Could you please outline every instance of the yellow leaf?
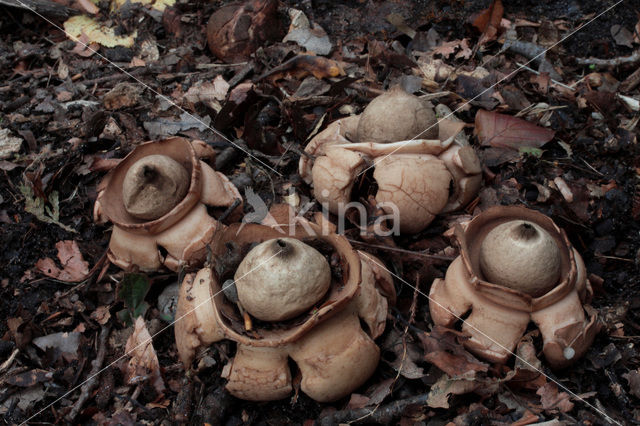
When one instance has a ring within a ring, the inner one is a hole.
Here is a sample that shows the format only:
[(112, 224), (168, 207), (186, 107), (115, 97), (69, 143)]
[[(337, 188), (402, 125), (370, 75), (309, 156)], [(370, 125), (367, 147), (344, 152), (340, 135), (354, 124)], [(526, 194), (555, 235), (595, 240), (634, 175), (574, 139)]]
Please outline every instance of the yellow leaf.
[(130, 35), (115, 35), (114, 28), (109, 28), (103, 25), (91, 18), (83, 15), (70, 17), (64, 24), (64, 28), (67, 35), (70, 39), (77, 42), (81, 40), (82, 35), (85, 35), (88, 42), (83, 40), (86, 44), (93, 43), (97, 43), (103, 46), (111, 48), (117, 46), (132, 47), (135, 39), (137, 36), (137, 31)]

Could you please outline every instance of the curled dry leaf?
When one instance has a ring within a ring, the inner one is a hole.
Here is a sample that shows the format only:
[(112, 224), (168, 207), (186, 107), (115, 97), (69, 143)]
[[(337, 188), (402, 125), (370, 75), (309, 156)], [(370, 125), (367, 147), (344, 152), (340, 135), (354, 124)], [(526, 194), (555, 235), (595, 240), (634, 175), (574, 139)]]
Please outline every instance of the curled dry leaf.
[(50, 348), (57, 349), (64, 355), (66, 359), (73, 359), (77, 358), (77, 353), (81, 342), (82, 334), (79, 332), (60, 332), (34, 338), (32, 343), (39, 348), (44, 351)]
[(490, 7), (480, 12), (472, 22), (472, 25), (478, 29), (482, 34), (478, 42), (478, 46), (482, 46), (484, 44), (497, 38), (498, 32), (503, 15), (504, 9), (501, 0), (494, 0)]
[(137, 317), (135, 324), (135, 328), (133, 333), (126, 342), (125, 352), (132, 357), (127, 365), (126, 376), (126, 380), (128, 384), (133, 385), (149, 379), (157, 392), (161, 394), (165, 391), (165, 386), (160, 373), (160, 365), (155, 351), (152, 344), (152, 338), (142, 317)]
[(34, 369), (29, 371), (13, 375), (7, 378), (5, 382), (11, 385), (26, 388), (33, 386), (39, 383), (49, 381), (53, 377), (53, 373), (42, 369)]
[(483, 110), (479, 110), (476, 115), (474, 132), (482, 145), (488, 146), (508, 148), (518, 150), (525, 147), (539, 148), (554, 138), (555, 131), (541, 127), (522, 119), (507, 115)]
[(430, 408), (449, 408), (448, 399), (450, 395), (460, 395), (472, 392), (479, 387), (483, 386), (481, 382), (474, 380), (474, 375), (469, 373), (468, 377), (456, 378), (451, 378), (444, 373), (431, 388), (428, 395), (426, 403)]
[(629, 385), (630, 393), (636, 397), (636, 398), (640, 398), (640, 369), (636, 369), (638, 370), (633, 370), (628, 373), (622, 375), (622, 377), (626, 379)]
[(542, 407), (545, 411), (558, 410), (561, 412), (568, 412), (572, 410), (574, 405), (570, 400), (569, 394), (565, 392), (559, 392), (556, 384), (552, 382), (549, 382), (537, 390), (536, 394), (540, 395)]
[(59, 268), (52, 259), (46, 258), (38, 260), (36, 264), (36, 268), (45, 275), (62, 281), (71, 282), (76, 282), (84, 280), (89, 273), (88, 263), (83, 258), (76, 241), (72, 240), (67, 240), (63, 241), (59, 241), (56, 245), (58, 252), (57, 256), (63, 268)]
[(424, 359), (429, 362), (435, 365), (450, 376), (461, 376), (469, 373), (484, 372), (488, 371), (488, 365), (479, 361), (461, 345), (458, 339), (463, 337), (462, 333), (439, 326), (435, 326), (431, 333), (424, 333), (419, 336), (422, 342), (425, 352)]
[(109, 306), (104, 305), (97, 308), (96, 308), (94, 312), (91, 313), (90, 317), (97, 322), (102, 325), (106, 324), (109, 320), (111, 316), (110, 312), (109, 311)]

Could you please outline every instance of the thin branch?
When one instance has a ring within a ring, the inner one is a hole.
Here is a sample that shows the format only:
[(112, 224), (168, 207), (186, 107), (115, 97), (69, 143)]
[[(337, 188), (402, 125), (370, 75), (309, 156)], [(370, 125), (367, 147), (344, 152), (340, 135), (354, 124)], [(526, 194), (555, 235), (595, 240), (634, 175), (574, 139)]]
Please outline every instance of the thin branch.
[(634, 64), (640, 61), (640, 50), (636, 50), (632, 55), (624, 57), (618, 57), (609, 59), (589, 58), (576, 58), (576, 63), (580, 65), (592, 65), (596, 67), (602, 68), (607, 67), (614, 67), (619, 66), (625, 64)]
[(96, 384), (98, 375), (103, 364), (106, 353), (106, 345), (107, 339), (110, 333), (110, 327), (106, 326), (102, 326), (98, 341), (98, 351), (96, 359), (92, 361), (92, 368), (89, 376), (90, 378), (81, 386), (81, 393), (73, 408), (67, 417), (68, 421), (72, 422), (79, 413), (83, 405), (89, 398), (92, 391)]

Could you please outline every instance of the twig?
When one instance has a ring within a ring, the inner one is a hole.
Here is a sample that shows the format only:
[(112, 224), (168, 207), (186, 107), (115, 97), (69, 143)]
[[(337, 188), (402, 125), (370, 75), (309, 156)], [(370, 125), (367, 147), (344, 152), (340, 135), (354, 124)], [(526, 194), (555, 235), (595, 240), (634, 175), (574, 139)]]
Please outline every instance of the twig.
[(622, 82), (619, 88), (620, 92), (628, 92), (634, 89), (640, 82), (640, 68), (638, 68)]
[[(394, 419), (401, 415), (409, 406), (416, 405), (422, 405), (426, 404), (429, 394), (427, 393), (396, 401), (381, 407), (366, 418), (366, 423), (373, 423), (388, 424), (392, 423)], [(315, 425), (326, 426), (355, 421), (353, 419), (361, 418), (368, 415), (372, 410), (363, 407), (362, 409), (337, 411), (330, 414), (317, 420)]]
[(1, 373), (8, 369), (11, 365), (19, 352), (19, 348), (15, 348), (9, 358), (4, 362), (0, 366), (0, 373)]
[(640, 50), (636, 50), (632, 55), (624, 57), (618, 57), (609, 59), (589, 58), (576, 58), (576, 63), (580, 65), (592, 65), (596, 67), (614, 67), (619, 66), (625, 64), (632, 64), (640, 62)]
[[(412, 324), (415, 319), (416, 308), (420, 284), (420, 277), (418, 276), (414, 290), (412, 301), (410, 308), (410, 316), (403, 333), (402, 338), (403, 351), (401, 363), (393, 380), (390, 386), (390, 392), (391, 394), (402, 372), (407, 355), (407, 335)], [(382, 401), (366, 414), (352, 421), (355, 423), (373, 417), (380, 408), (382, 403)]]
[(45, 15), (60, 18), (66, 18), (73, 14), (79, 13), (78, 11), (54, 2), (46, 0), (0, 0), (0, 5), (3, 5), (28, 10), (34, 10), (39, 13)]
[[(574, 88), (551, 78), (550, 81), (556, 85), (557, 85), (572, 91), (573, 91), (577, 90)], [(515, 64), (518, 65), (518, 66), (537, 75), (540, 75), (541, 73), (523, 64), (517, 63)]]
[(448, 261), (455, 259), (454, 256), (439, 255), (422, 253), (393, 247), (372, 244), (348, 238), (347, 239), (350, 243), (366, 247), (373, 248), (395, 252), (397, 252), (413, 256), (429, 258)]
[(242, 203), (242, 199), (237, 198), (233, 201), (232, 205), (227, 208), (217, 220), (221, 222), (227, 219), (232, 212)]
[(106, 353), (106, 345), (107, 339), (110, 333), (110, 327), (106, 326), (102, 326), (98, 342), (98, 351), (96, 359), (92, 361), (92, 368), (89, 374), (89, 379), (81, 386), (81, 393), (73, 408), (66, 418), (71, 422), (73, 421), (80, 411), (85, 402), (89, 399), (91, 393), (97, 381), (98, 374), (103, 364)]

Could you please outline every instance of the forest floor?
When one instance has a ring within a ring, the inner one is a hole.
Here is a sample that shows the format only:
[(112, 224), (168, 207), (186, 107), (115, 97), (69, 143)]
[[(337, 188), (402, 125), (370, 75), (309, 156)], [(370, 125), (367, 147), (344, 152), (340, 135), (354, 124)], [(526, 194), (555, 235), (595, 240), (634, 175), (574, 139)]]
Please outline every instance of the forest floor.
[[(184, 0), (134, 3), (70, 0), (63, 17), (0, 4), (0, 316), (0, 420), (9, 424), (247, 424), (427, 423), (432, 424), (583, 424), (640, 424), (640, 278), (640, 151), (637, 140), (640, 102), (640, 2), (558, 0), (553, 2), (435, 0), (283, 1), (269, 23), (270, 39), (234, 55), (218, 58), (206, 47), (208, 17), (225, 3)], [(212, 165), (227, 176), (244, 195), (248, 187), (269, 204), (289, 202), (294, 189), (300, 206), (314, 199), (298, 172), (298, 162), (308, 138), (334, 120), (363, 110), (370, 100), (396, 84), (434, 103), (447, 105), (467, 125), (464, 131), (483, 163), (483, 186), (476, 199), (459, 212), (438, 216), (425, 231), (381, 241), (362, 239), (354, 229), (346, 230), (354, 245), (379, 257), (408, 284), (396, 280), (397, 299), (380, 339), (381, 361), (374, 375), (352, 395), (332, 403), (317, 403), (301, 392), (285, 400), (260, 403), (240, 401), (228, 393), (220, 373), (236, 349), (228, 340), (211, 345), (188, 377), (179, 361), (171, 324), (157, 300), (166, 287), (178, 283), (178, 276), (167, 270), (133, 277), (141, 299), (133, 301), (123, 292), (124, 272), (105, 261), (112, 225), (94, 223), (93, 210), (98, 184), (112, 165), (142, 142), (176, 135), (204, 141), (218, 153)], [(443, 359), (425, 358), (425, 340), (442, 338), (442, 351), (454, 359), (470, 356), (456, 339), (446, 341), (433, 329), (428, 300), (411, 289), (416, 285), (427, 295), (433, 279), (444, 277), (449, 262), (435, 256), (456, 248), (443, 234), (451, 225), (497, 205), (523, 205), (552, 217), (584, 259), (594, 292), (592, 304), (603, 327), (584, 357), (563, 370), (551, 370), (544, 360), (541, 336), (532, 325), (522, 341), (535, 349), (529, 359), (545, 374), (512, 374), (523, 367), (511, 358), (505, 365), (491, 365), (469, 377), (450, 377)], [(528, 144), (503, 146), (480, 140), (474, 131), (479, 109), (519, 118), (556, 133), (550, 141), (539, 140), (535, 131), (527, 135)], [(125, 348), (134, 328), (122, 313), (141, 308), (157, 359), (163, 390), (149, 380), (127, 381), (130, 355)], [(284, 39), (291, 20), (288, 8), (296, 8), (321, 29), (304, 35), (320, 35), (310, 47), (326, 54), (296, 62), (306, 47)], [(86, 16), (116, 31), (96, 41), (87, 35), (91, 22), (77, 20), (79, 43), (71, 38), (70, 16)], [(343, 71), (337, 76), (326, 65), (338, 63)]]

